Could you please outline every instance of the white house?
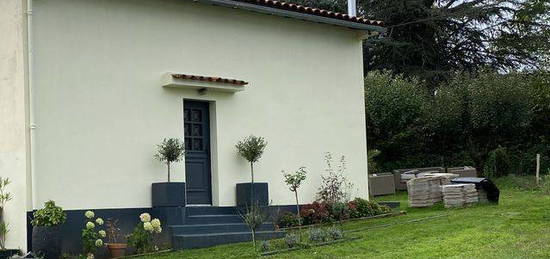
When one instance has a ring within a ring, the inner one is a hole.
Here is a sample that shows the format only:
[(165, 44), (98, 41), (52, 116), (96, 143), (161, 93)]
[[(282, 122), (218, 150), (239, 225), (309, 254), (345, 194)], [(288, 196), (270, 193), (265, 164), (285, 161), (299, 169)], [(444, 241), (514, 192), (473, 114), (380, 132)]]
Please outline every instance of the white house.
[(269, 203), (274, 206), (293, 205), (294, 197), (283, 181), (281, 170), (292, 171), (302, 166), (309, 172), (306, 184), (299, 190), (300, 202), (313, 202), (325, 168), (324, 153), (331, 152), (336, 158), (344, 154), (347, 164), (347, 178), (354, 184), (352, 196), (368, 197), (366, 141), (363, 89), (362, 40), (383, 30), (381, 22), (269, 0), (27, 0), (2, 0), (0, 4), (0, 135), (0, 175), (11, 179), (10, 191), (15, 195), (4, 210), (11, 227), (7, 242), (8, 246), (27, 249), (29, 231), (27, 215), (48, 200), (54, 200), (69, 213), (68, 225), (75, 224), (77, 234), (82, 210), (91, 209), (116, 216), (153, 208), (151, 184), (166, 181), (166, 166), (152, 158), (156, 147), (164, 138), (174, 137), (185, 139), (188, 153), (185, 160), (173, 166), (171, 181), (187, 183), (187, 206), (231, 207), (236, 205), (236, 184), (250, 181), (249, 165), (236, 154), (235, 143), (249, 135), (263, 136), (268, 142), (264, 155), (255, 167), (256, 181), (268, 183)]

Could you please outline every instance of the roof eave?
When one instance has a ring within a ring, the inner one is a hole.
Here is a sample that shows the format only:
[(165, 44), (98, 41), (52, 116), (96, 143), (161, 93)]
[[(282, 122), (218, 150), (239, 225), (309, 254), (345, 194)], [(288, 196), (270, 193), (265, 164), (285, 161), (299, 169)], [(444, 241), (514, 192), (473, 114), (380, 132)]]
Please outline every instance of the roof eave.
[(384, 27), (337, 19), (291, 11), (265, 6), (250, 3), (233, 1), (231, 0), (192, 0), (193, 2), (197, 2), (214, 5), (240, 9), (261, 13), (297, 19), (314, 22), (327, 24), (350, 28), (355, 30), (370, 31), (385, 32), (386, 30)]

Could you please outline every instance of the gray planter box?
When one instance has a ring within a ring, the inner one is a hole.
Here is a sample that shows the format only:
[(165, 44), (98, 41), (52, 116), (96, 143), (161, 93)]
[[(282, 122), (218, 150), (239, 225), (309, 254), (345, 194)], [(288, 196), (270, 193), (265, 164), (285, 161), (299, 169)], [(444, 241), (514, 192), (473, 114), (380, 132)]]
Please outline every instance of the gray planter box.
[(167, 182), (163, 183), (152, 183), (152, 207), (182, 207), (186, 206), (186, 190), (184, 182)]
[(447, 173), (450, 173), (459, 175), (459, 177), (477, 177), (477, 172), (476, 168), (468, 166), (463, 166), (465, 167), (455, 167), (447, 168)]
[(419, 168), (399, 169), (393, 170), (394, 179), (396, 188), (396, 190), (401, 191), (406, 191), (407, 189), (406, 180), (402, 179), (402, 174), (407, 173), (405, 172), (416, 171), (413, 173), (417, 174), (424, 173), (445, 173), (445, 168), (441, 167), (429, 167), (425, 168)]
[(52, 259), (61, 257), (62, 236), (61, 235), (61, 225), (57, 225), (55, 226), (34, 226), (32, 232), (31, 240), (32, 244), (32, 251), (36, 254), (40, 255), (47, 259), (52, 258)]
[(236, 185), (237, 202), (237, 206), (242, 207), (249, 207), (251, 206), (250, 202), (252, 201), (252, 205), (266, 206), (269, 204), (268, 183), (260, 183), (254, 182), (254, 189), (253, 198), (250, 197), (251, 193), (251, 189), (252, 183), (240, 183)]
[(374, 196), (394, 194), (396, 190), (394, 179), (394, 175), (390, 173), (383, 173), (385, 174), (381, 174), (369, 175), (369, 191), (372, 196)]

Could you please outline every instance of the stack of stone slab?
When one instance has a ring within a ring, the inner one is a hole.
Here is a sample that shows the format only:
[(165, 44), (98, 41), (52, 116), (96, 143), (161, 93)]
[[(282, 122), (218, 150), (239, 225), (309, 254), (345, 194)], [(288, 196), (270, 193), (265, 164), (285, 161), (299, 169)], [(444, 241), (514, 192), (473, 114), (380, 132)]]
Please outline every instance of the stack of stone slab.
[(431, 177), (422, 177), (420, 178), (414, 178), (407, 181), (407, 187), (409, 203), (409, 207), (425, 207), (432, 206), (434, 203), (430, 194), (432, 189), (432, 181)]
[(444, 204), (446, 208), (457, 207), (462, 207), (467, 206), (471, 204), (479, 202), (478, 193), (474, 184), (453, 184), (449, 185), (442, 185), (442, 191)]
[(443, 197), (441, 189), (441, 185), (449, 184), (451, 179), (458, 177), (454, 174), (436, 173), (426, 173), (420, 177), (414, 178), (407, 181), (407, 185), (409, 204), (410, 207), (426, 207), (433, 206), (436, 202), (441, 202)]

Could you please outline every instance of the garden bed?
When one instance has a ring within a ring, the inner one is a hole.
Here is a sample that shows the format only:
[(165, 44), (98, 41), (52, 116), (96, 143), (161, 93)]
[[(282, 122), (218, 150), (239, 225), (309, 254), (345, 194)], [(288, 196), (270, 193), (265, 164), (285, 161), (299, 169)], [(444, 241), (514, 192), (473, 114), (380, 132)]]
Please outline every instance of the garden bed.
[(307, 228), (316, 227), (320, 227), (330, 225), (337, 223), (341, 224), (344, 223), (359, 221), (373, 219), (391, 217), (393, 217), (406, 214), (406, 211), (400, 211), (396, 213), (389, 213), (378, 215), (366, 217), (348, 219), (337, 222), (331, 222), (314, 224), (298, 226), (294, 227), (280, 228), (280, 230), (284, 231), (295, 230), (299, 230)]

